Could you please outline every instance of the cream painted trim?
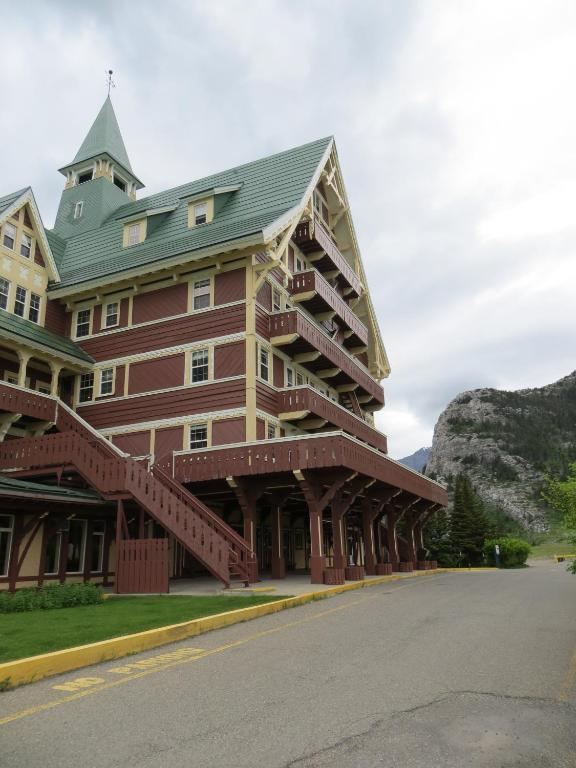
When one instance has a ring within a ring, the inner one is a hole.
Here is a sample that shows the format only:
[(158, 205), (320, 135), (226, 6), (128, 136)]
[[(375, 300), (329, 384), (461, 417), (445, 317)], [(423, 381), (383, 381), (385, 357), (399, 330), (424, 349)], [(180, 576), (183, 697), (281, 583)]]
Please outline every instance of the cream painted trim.
[(191, 418), (198, 419), (201, 423), (211, 419), (216, 421), (245, 416), (246, 408), (238, 408), (219, 411), (212, 411), (205, 413), (187, 415), (175, 418), (150, 421), (110, 428), (106, 427), (102, 432), (112, 436), (155, 429), (156, 430), (172, 427), (184, 426), (190, 423)]
[[(98, 402), (105, 397), (107, 402), (112, 396), (113, 398), (116, 387), (116, 366), (105, 366), (94, 370), (94, 390), (97, 389), (98, 395), (95, 394), (95, 401)], [(104, 370), (109, 370), (112, 369), (112, 392), (108, 394), (104, 394), (101, 392), (102, 378), (102, 374)]]
[[(101, 307), (100, 330), (111, 330), (119, 326), (120, 320), (121, 299), (116, 299), (112, 298), (102, 303)], [(110, 326), (106, 326), (107, 312), (107, 307), (113, 304), (117, 304), (117, 319), (116, 323)]]
[[(188, 212), (187, 223), (188, 229), (200, 227), (213, 221), (214, 217), (214, 197), (209, 195), (204, 195), (204, 196), (192, 199), (193, 200), (188, 199)], [(206, 204), (206, 222), (199, 224), (195, 224), (195, 207), (204, 204)]]

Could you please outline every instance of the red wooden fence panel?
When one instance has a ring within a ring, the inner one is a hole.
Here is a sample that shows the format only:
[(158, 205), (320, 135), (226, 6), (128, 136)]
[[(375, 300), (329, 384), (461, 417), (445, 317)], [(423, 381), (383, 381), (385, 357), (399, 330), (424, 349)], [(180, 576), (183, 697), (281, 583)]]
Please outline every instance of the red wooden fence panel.
[(168, 580), (169, 569), (168, 556), (168, 539), (135, 539), (121, 541), (117, 558), (116, 593), (161, 593), (169, 591)]

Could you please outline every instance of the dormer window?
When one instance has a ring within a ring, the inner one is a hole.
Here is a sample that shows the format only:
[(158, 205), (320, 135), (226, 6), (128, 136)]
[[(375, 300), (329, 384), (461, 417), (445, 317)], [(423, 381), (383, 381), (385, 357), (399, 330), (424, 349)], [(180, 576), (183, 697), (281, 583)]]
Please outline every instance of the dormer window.
[(128, 244), (129, 246), (137, 244), (140, 242), (140, 224), (134, 224), (129, 227), (128, 236)]
[(28, 235), (26, 233), (22, 233), (20, 247), (20, 255), (26, 258), (30, 258), (30, 256), (32, 245), (32, 238)]
[(113, 182), (115, 186), (116, 186), (124, 192), (128, 191), (127, 190), (127, 182), (115, 173), (113, 175)]
[(194, 206), (194, 221), (195, 225), (205, 224), (207, 220), (207, 203), (200, 203)]
[(83, 201), (80, 201), (75, 203), (74, 210), (74, 218), (75, 220), (81, 218), (81, 217), (83, 213)]
[(208, 223), (212, 221), (214, 216), (214, 198), (205, 198), (203, 199), (189, 202), (188, 209), (188, 227), (190, 228)]
[(81, 172), (78, 174), (77, 181), (78, 185), (91, 181), (93, 178), (93, 169), (89, 169), (91, 170)]
[(140, 220), (140, 221), (128, 223), (124, 226), (123, 243), (123, 247), (131, 247), (144, 241), (146, 237), (146, 220)]

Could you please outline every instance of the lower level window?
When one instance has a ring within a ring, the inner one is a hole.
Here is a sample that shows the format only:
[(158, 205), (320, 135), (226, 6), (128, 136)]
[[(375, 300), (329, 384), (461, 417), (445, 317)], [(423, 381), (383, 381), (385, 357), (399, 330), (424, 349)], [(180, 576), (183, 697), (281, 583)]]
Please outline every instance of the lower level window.
[(30, 301), (28, 315), (28, 319), (33, 322), (38, 323), (40, 314), (40, 296), (32, 292), (30, 296)]
[(26, 289), (18, 285), (16, 288), (14, 310), (14, 314), (15, 314), (23, 318), (25, 314), (26, 298), (27, 293)]
[(276, 429), (274, 425), (269, 423), (267, 427), (267, 438), (270, 439), (274, 439), (276, 436)]
[(84, 402), (91, 401), (93, 395), (94, 375), (92, 372), (87, 374), (82, 374), (80, 378), (79, 393), (79, 402)]
[(10, 284), (6, 279), (0, 278), (0, 309), (6, 309), (8, 305), (8, 300)]
[(7, 576), (8, 572), (12, 537), (14, 518), (10, 515), (0, 515), (0, 576)]
[(100, 395), (109, 395), (113, 393), (113, 368), (105, 369), (101, 370), (100, 385)]
[(193, 351), (191, 362), (191, 379), (192, 383), (207, 381), (209, 377), (209, 354), (208, 349)]
[(57, 574), (59, 570), (60, 552), (62, 534), (60, 530), (54, 530), (47, 540), (46, 547), (44, 565), (44, 573), (47, 575)]
[(92, 573), (100, 573), (103, 569), (104, 543), (105, 537), (105, 521), (94, 521), (92, 524), (91, 547), (90, 556), (90, 569)]
[(198, 425), (192, 425), (190, 428), (190, 449), (203, 448), (207, 447), (207, 424), (200, 424)]
[(66, 573), (79, 573), (83, 571), (86, 539), (86, 520), (81, 520), (71, 519), (69, 523), (67, 547)]

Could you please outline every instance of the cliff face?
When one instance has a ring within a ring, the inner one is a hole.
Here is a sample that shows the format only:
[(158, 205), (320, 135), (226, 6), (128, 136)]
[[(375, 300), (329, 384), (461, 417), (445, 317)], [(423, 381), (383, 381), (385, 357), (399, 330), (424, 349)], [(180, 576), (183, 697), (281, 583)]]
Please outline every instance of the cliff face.
[(563, 473), (570, 462), (576, 461), (576, 371), (559, 381), (541, 388), (510, 392), (491, 389), (478, 389), (459, 394), (442, 413), (435, 427), (432, 449), (426, 467), (426, 474), (446, 480), (463, 472), (469, 476), (476, 491), (485, 502), (494, 504), (533, 530), (543, 530), (547, 528), (546, 509), (539, 497), (545, 473)]
[(431, 448), (421, 448), (409, 456), (399, 459), (400, 463), (421, 473), (428, 461)]

